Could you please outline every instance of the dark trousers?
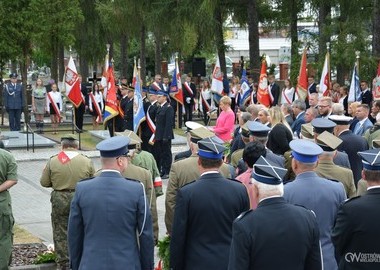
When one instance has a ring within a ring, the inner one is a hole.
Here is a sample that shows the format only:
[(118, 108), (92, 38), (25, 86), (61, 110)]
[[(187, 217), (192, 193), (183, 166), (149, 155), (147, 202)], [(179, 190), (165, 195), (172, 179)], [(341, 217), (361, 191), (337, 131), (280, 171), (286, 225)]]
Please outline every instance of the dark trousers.
[(191, 103), (189, 104), (187, 103), (184, 104), (185, 109), (184, 122), (185, 124), (188, 121), (192, 121), (193, 106), (195, 106)]
[(21, 116), (22, 110), (20, 109), (7, 109), (7, 110), (9, 117), (9, 121), (10, 131), (20, 131), (21, 129)]
[(181, 127), (182, 129), (182, 105), (173, 98), (172, 98), (170, 103), (173, 108), (175, 112), (174, 117), (174, 122), (173, 120), (174, 126), (175, 129), (177, 122), (176, 123), (176, 118), (177, 116), (179, 120), (178, 124), (180, 129)]
[(164, 141), (162, 140), (157, 140), (159, 141), (155, 141), (155, 146), (156, 150), (153, 152), (158, 151), (155, 153), (158, 157), (158, 159), (156, 159), (158, 169), (160, 170), (161, 174), (169, 174), (172, 162), (171, 144), (171, 140)]
[(83, 118), (85, 111), (85, 106), (82, 102), (78, 108), (75, 108), (75, 123), (76, 127), (78, 130), (82, 130), (83, 128)]

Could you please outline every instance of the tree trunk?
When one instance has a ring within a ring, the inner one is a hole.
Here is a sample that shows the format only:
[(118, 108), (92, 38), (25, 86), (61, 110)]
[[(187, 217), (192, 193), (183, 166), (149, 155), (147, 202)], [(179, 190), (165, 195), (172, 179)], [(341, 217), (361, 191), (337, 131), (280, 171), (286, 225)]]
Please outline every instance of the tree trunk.
[(378, 61), (380, 60), (380, 9), (379, 4), (380, 6), (380, 1), (378, 0), (374, 0), (373, 3), (373, 31), (372, 50), (372, 54), (375, 60)]
[(30, 60), (30, 44), (25, 44), (23, 48), (23, 58), (20, 64), (20, 69), (22, 77), (23, 93), (23, 103), (24, 101), (23, 108), (25, 124), (30, 122), (29, 119), (29, 110), (28, 106), (29, 102), (28, 103), (29, 98), (27, 97), (32, 93), (28, 93), (27, 88), (27, 70)]
[(326, 28), (330, 25), (330, 21), (329, 19), (331, 12), (331, 4), (327, 3), (329, 1), (321, 1), (319, 8), (319, 19), (318, 23), (319, 27), (319, 54), (318, 59), (315, 60), (322, 62), (321, 66), (322, 65), (325, 58), (324, 56), (325, 56), (327, 50), (326, 43), (330, 41), (330, 36), (328, 36), (326, 32)]
[(222, 15), (219, 5), (215, 10), (214, 16), (215, 16), (216, 23), (215, 28), (215, 35), (217, 50), (218, 55), (222, 72), (226, 75), (227, 75), (226, 69), (225, 48), (224, 40), (223, 23)]
[(248, 1), (248, 22), (249, 42), (249, 46), (250, 68), (250, 73), (254, 81), (259, 82), (261, 62), (260, 59), (259, 36), (259, 28), (257, 2), (256, 0)]
[(128, 50), (127, 46), (128, 42), (128, 38), (127, 34), (122, 34), (121, 39), (120, 47), (121, 51), (121, 65), (120, 69), (121, 73), (121, 77), (126, 77), (127, 75), (128, 67), (127, 58)]
[(154, 33), (155, 37), (155, 74), (161, 74), (162, 71), (161, 68), (162, 55), (161, 52), (161, 45), (162, 41), (160, 33), (158, 31)]
[[(291, 66), (294, 67), (298, 66), (299, 67), (299, 60), (300, 58), (298, 50), (299, 49), (298, 36), (297, 26), (298, 18), (297, 1), (295, 0), (291, 0), (289, 9), (290, 11), (290, 25), (291, 47)], [(291, 81), (296, 83), (299, 70), (299, 68), (295, 69), (293, 67), (291, 70)]]
[(146, 83), (146, 28), (143, 24), (141, 27), (140, 47), (140, 74), (142, 82), (142, 86), (144, 86)]
[(51, 59), (51, 78), (55, 80), (55, 82), (58, 82), (58, 51), (59, 49), (58, 40), (57, 36), (53, 34), (51, 37)]
[(58, 81), (59, 81), (63, 80), (64, 72), (65, 72), (64, 53), (64, 47), (61, 43), (59, 46), (59, 52), (58, 69)]

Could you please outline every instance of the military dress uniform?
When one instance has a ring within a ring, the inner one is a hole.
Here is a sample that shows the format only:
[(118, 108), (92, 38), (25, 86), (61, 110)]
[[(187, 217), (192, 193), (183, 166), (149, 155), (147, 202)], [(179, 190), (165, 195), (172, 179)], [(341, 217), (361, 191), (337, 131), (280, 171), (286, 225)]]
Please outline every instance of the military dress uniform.
[[(13, 242), (13, 231), (14, 220), (12, 212), (11, 199), (9, 191), (5, 189), (5, 191), (0, 192), (0, 269), (8, 269), (8, 265), (10, 264)], [(0, 149), (0, 157), (1, 161), (0, 166), (0, 185), (8, 180), (17, 181), (17, 165), (14, 157), (7, 151), (3, 149)]]
[(58, 154), (51, 157), (43, 170), (40, 182), (43, 187), (49, 187), (53, 188), (51, 195), (51, 200), (52, 208), (51, 217), (53, 232), (53, 237), (55, 249), (57, 256), (57, 264), (63, 268), (61, 269), (66, 269), (69, 261), (68, 255), (67, 236), (67, 227), (70, 209), (70, 204), (75, 192), (77, 182), (83, 179), (88, 178), (93, 176), (95, 172), (94, 166), (91, 160), (87, 157), (79, 153), (75, 149), (69, 148), (62, 151)]
[[(4, 86), (3, 93), (3, 105), (4, 105), (9, 117), (9, 123), (10, 131), (21, 131), (21, 116), (23, 105), (24, 107), (23, 86), (19, 83), (12, 83), (10, 82)], [(10, 74), (10, 78), (13, 79), (17, 78), (17, 74), (15, 73)]]

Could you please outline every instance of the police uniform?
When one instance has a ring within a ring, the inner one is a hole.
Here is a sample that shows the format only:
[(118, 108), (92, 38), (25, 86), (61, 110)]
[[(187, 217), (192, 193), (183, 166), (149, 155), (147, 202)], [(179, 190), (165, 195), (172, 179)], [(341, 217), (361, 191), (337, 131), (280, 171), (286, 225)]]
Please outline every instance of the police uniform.
[[(340, 204), (346, 199), (346, 194), (343, 185), (339, 182), (326, 179), (319, 176), (311, 169), (300, 173), (296, 176), (295, 180), (285, 185), (284, 190), (284, 198), (291, 203), (303, 206), (313, 211), (316, 215), (320, 233), (320, 238), (322, 249), (324, 269), (337, 269), (337, 264), (334, 255), (334, 248), (331, 239), (331, 229), (333, 226), (335, 217)], [(299, 139), (301, 140), (293, 140), (290, 144), (293, 158), (298, 162), (308, 164), (317, 162), (319, 156), (323, 151), (321, 147), (310, 141)]]
[[(151, 216), (146, 195), (143, 186), (140, 182), (124, 178), (119, 171), (112, 169), (103, 169), (100, 175), (90, 180), (79, 182), (71, 205), (68, 232), (68, 239), (72, 270), (112, 269), (153, 269), (154, 261), (154, 242)], [(128, 151), (127, 147), (129, 139), (121, 136), (117, 136), (102, 141), (97, 146), (102, 158), (113, 158), (124, 157)]]
[[(249, 269), (261, 269), (272, 270), (282, 269), (303, 270), (322, 269), (320, 245), (319, 244), (319, 231), (315, 216), (312, 212), (302, 207), (293, 205), (288, 203), (279, 195), (261, 199), (256, 209), (242, 213), (233, 223), (233, 231), (230, 255), (228, 269), (234, 270)], [(252, 177), (256, 181), (268, 185), (282, 185), (282, 179), (286, 173), (286, 170), (277, 167), (261, 156), (254, 166)]]
[[(0, 269), (8, 269), (8, 265), (10, 264), (13, 242), (13, 231), (14, 220), (12, 212), (11, 201), (11, 197), (8, 189), (0, 192), (0, 246)], [(14, 157), (7, 151), (3, 149), (0, 149), (0, 157), (1, 161), (0, 166), (0, 185), (1, 185), (8, 181), (13, 181), (13, 183), (17, 183), (17, 165)]]
[[(346, 168), (344, 168), (334, 164), (332, 158), (320, 158), (318, 164), (315, 171), (316, 171), (318, 175), (324, 178), (338, 181), (342, 183), (345, 189), (347, 197), (352, 197), (356, 196), (356, 189), (355, 185), (352, 171)], [(342, 143), (342, 140), (330, 133), (326, 131), (319, 135), (318, 136), (316, 142), (325, 152), (334, 152), (337, 147)]]
[[(67, 148), (62, 150), (59, 154), (52, 156), (46, 165), (42, 173), (40, 180), (40, 184), (44, 187), (52, 187), (51, 200), (52, 208), (51, 217), (53, 232), (53, 237), (55, 249), (57, 256), (56, 264), (63, 269), (67, 269), (68, 263), (69, 262), (67, 240), (67, 227), (70, 209), (70, 204), (74, 194), (77, 182), (83, 179), (88, 178), (93, 176), (95, 172), (94, 166), (91, 160), (87, 157), (77, 152), (77, 149), (71, 148)], [(64, 139), (73, 141), (77, 140), (75, 135), (68, 134), (61, 137), (62, 141)]]
[[(22, 110), (24, 103), (23, 90), (23, 86), (19, 83), (12, 83), (10, 82), (4, 86), (3, 93), (3, 104), (8, 114), (9, 118), (9, 123), (10, 131), (21, 131), (21, 116)], [(10, 76), (11, 79), (17, 79), (17, 73), (11, 73)]]
[[(345, 202), (340, 208), (337, 215), (334, 227), (332, 231), (332, 240), (334, 244), (339, 261), (339, 269), (379, 269), (380, 265), (380, 260), (379, 256), (380, 252), (380, 210), (379, 206), (380, 202), (380, 185), (378, 185), (380, 179), (376, 179), (377, 182), (368, 179), (369, 187), (367, 191), (363, 196), (353, 198)], [(363, 170), (380, 171), (379, 149), (373, 149), (358, 153), (363, 161)]]
[[(240, 213), (249, 209), (249, 199), (245, 186), (238, 181), (226, 180), (217, 170), (206, 169), (199, 179), (179, 189), (176, 200), (176, 205), (170, 244), (170, 269), (195, 269), (200, 270), (207, 269), (226, 269), (228, 264), (228, 260), (232, 235), (232, 222)], [(223, 153), (225, 149), (222, 144), (217, 143), (211, 138), (207, 138), (198, 142), (198, 156), (203, 159), (222, 160)]]
[[(188, 158), (178, 161), (173, 163), (170, 171), (168, 184), (166, 192), (165, 203), (165, 223), (168, 233), (171, 234), (172, 230), (172, 226), (174, 215), (174, 211), (176, 203), (176, 199), (177, 193), (180, 188), (193, 181), (199, 179), (200, 175), (198, 168), (198, 156), (195, 152), (193, 155)], [(202, 128), (198, 128), (190, 131), (192, 143), (196, 143), (200, 140), (204, 138), (210, 137), (214, 135), (213, 133), (207, 130)], [(223, 163), (219, 170), (220, 174), (226, 178), (231, 178), (230, 171), (228, 165)]]

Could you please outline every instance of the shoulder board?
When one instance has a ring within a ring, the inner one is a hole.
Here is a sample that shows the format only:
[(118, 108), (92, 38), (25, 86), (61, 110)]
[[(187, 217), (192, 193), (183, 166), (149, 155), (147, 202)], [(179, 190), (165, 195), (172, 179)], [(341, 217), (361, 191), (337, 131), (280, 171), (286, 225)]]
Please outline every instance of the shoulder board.
[(81, 182), (93, 179), (95, 177), (90, 177), (88, 178), (82, 179), (78, 182)]
[(188, 183), (187, 183), (181, 187), (181, 188), (193, 183), (197, 181), (195, 180), (192, 181)]
[(225, 178), (228, 180), (240, 183), (241, 185), (242, 183), (242, 182), (234, 178)]
[(342, 203), (345, 204), (350, 202), (361, 197), (360, 195), (358, 196), (352, 197), (347, 199)]
[(249, 213), (253, 211), (254, 210), (250, 209), (246, 211), (241, 213), (236, 219), (237, 220), (241, 220), (243, 218)]
[(339, 183), (340, 181), (333, 179), (325, 178), (330, 181), (337, 182)]
[(129, 178), (124, 178), (127, 180), (140, 183), (141, 181), (135, 179)]

